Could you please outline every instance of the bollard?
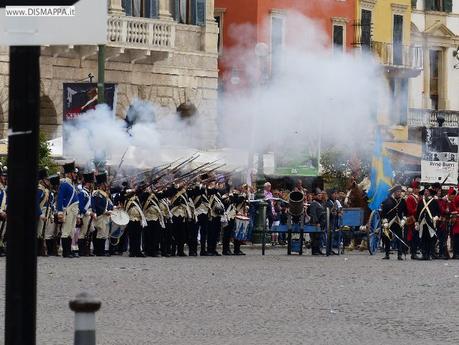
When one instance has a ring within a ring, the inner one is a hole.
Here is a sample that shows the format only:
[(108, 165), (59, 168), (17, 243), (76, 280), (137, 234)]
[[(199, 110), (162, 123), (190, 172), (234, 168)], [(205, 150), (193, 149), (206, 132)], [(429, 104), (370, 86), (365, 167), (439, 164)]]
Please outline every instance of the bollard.
[(95, 332), (96, 334), (95, 321), (95, 313), (101, 308), (101, 302), (87, 292), (84, 292), (77, 295), (75, 299), (69, 302), (70, 309), (75, 312), (75, 322), (74, 345), (95, 345), (96, 341)]

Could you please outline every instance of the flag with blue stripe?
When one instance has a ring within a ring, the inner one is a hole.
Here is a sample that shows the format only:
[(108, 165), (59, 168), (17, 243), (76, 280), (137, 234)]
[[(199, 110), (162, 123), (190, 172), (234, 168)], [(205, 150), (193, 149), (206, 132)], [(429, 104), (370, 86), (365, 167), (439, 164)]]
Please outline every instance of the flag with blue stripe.
[(371, 181), (371, 186), (367, 193), (369, 200), (369, 209), (374, 210), (379, 209), (383, 201), (388, 197), (390, 187), (391, 189), (392, 183), (393, 171), (391, 162), (387, 152), (383, 145), (380, 131), (378, 127), (376, 134), (375, 146), (373, 152), (372, 164), (370, 177)]

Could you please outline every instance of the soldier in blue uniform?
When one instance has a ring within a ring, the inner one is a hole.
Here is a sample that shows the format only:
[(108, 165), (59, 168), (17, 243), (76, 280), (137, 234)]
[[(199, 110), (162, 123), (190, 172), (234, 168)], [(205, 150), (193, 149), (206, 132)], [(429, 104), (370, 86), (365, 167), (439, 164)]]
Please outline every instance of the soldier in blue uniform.
[(0, 257), (5, 256), (6, 254), (6, 246), (5, 246), (7, 238), (6, 234), (7, 210), (7, 167), (1, 167), (0, 174)]
[(75, 257), (71, 250), (72, 240), (72, 235), (76, 226), (79, 207), (78, 192), (74, 184), (76, 180), (76, 175), (75, 162), (64, 164), (64, 177), (60, 182), (57, 198), (57, 202), (58, 220), (60, 224), (60, 228), (58, 238), (60, 234), (62, 246), (62, 257), (71, 258)]
[(107, 174), (104, 172), (96, 175), (96, 181), (97, 189), (92, 194), (91, 206), (96, 218), (95, 217), (94, 225), (96, 232), (96, 237), (94, 241), (94, 251), (96, 256), (110, 256), (110, 254), (105, 251), (105, 245), (110, 233), (110, 216), (113, 209), (113, 204), (110, 197), (107, 181)]
[(78, 243), (79, 253), (80, 256), (90, 256), (90, 246), (92, 241), (93, 221), (94, 215), (92, 211), (91, 204), (91, 197), (93, 188), (94, 180), (94, 172), (82, 174), (83, 180), (83, 185), (81, 190), (78, 196), (79, 198), (79, 206), (80, 228)]
[(47, 229), (50, 227), (52, 211), (51, 206), (51, 196), (50, 187), (48, 179), (48, 168), (41, 168), (38, 173), (38, 180), (39, 180), (37, 192), (37, 210), (38, 218), (37, 227), (38, 249), (38, 256), (48, 256), (47, 251), (45, 239), (46, 239)]
[(56, 175), (49, 176), (50, 192), (51, 222), (50, 226), (47, 230), (46, 237), (46, 242), (47, 252), (48, 256), (58, 256), (58, 240), (57, 236), (60, 225), (57, 221), (57, 210), (56, 205), (57, 193), (59, 188), (60, 182), (60, 177), (57, 173)]

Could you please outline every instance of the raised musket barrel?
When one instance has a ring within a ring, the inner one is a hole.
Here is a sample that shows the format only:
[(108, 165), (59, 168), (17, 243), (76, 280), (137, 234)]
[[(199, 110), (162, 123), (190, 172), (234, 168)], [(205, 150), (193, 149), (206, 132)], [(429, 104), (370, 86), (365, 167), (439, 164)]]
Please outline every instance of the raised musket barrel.
[(289, 213), (293, 216), (299, 216), (303, 214), (304, 210), (304, 194), (298, 191), (294, 191), (289, 194)]

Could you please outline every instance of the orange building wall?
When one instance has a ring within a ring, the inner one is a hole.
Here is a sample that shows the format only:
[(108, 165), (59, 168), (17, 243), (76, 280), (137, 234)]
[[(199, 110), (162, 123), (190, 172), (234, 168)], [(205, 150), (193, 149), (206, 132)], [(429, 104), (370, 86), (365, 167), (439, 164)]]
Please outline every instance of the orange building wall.
[[(236, 40), (230, 34), (234, 25), (249, 24), (253, 25), (255, 29), (255, 34), (251, 37), (243, 37), (246, 44), (255, 47), (256, 42), (264, 42), (269, 44), (269, 30), (266, 30), (272, 10), (294, 10), (318, 23), (328, 35), (328, 41), (331, 46), (332, 40), (332, 17), (343, 17), (348, 19), (346, 30), (346, 50), (351, 50), (354, 37), (354, 30), (353, 23), (355, 19), (356, 7), (356, 0), (347, 0), (343, 1), (339, 0), (215, 0), (215, 9), (225, 9), (223, 20), (223, 32), (221, 33), (223, 40), (223, 51), (219, 60), (220, 77), (225, 85), (228, 80), (229, 71), (225, 67), (225, 52), (236, 44)], [(290, 37), (295, 37), (295, 27), (289, 26), (288, 19), (286, 22), (286, 41)]]

